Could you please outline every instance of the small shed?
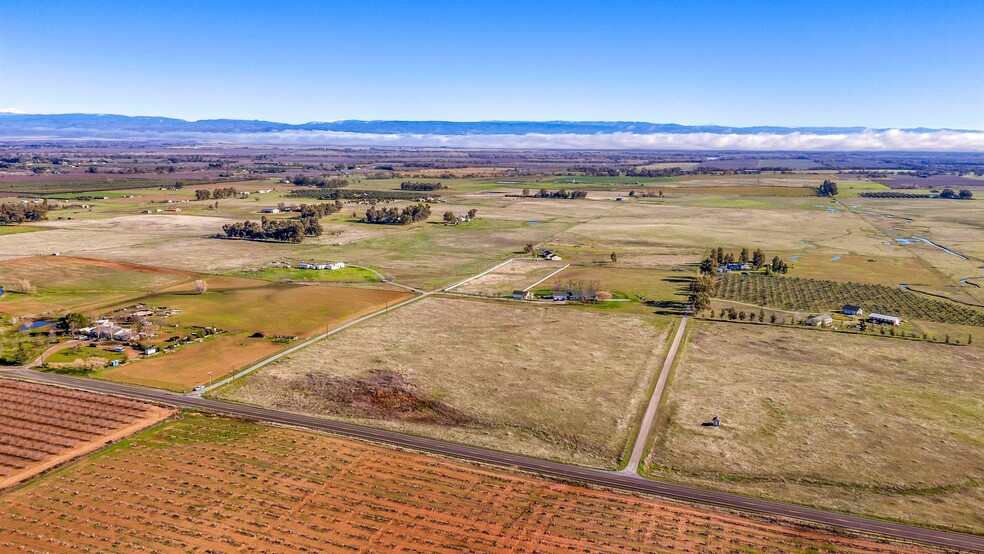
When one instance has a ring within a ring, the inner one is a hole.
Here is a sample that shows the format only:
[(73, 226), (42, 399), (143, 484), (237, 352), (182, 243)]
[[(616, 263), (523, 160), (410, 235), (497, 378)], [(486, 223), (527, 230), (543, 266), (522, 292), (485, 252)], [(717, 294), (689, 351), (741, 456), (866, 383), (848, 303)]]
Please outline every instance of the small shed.
[(850, 304), (842, 306), (842, 313), (846, 315), (859, 316), (863, 315), (863, 310), (861, 306), (855, 305), (848, 305)]
[(512, 299), (529, 300), (533, 299), (533, 293), (528, 291), (514, 290), (511, 295)]

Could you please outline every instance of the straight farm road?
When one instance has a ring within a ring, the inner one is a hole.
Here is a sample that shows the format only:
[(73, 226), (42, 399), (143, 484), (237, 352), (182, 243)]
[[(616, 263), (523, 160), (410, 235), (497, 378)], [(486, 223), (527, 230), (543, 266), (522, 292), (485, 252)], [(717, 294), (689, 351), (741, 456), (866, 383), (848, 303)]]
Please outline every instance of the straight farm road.
[(874, 534), (961, 550), (984, 552), (984, 537), (970, 535), (865, 518), (772, 501), (647, 479), (637, 475), (593, 469), (482, 448), (447, 442), (315, 417), (223, 402), (194, 396), (105, 381), (101, 381), (18, 368), (0, 373), (0, 378), (15, 378), (116, 395), (182, 408), (203, 410), (219, 414), (325, 432), (348, 438), (385, 444), (488, 464), (617, 489), (718, 506), (738, 510), (788, 518), (865, 534)]
[(673, 365), (689, 319), (689, 315), (683, 315), (667, 354), (662, 368), (634, 442), (628, 465), (620, 473), (631, 475), (637, 475), (639, 466), (647, 446), (661, 398), (663, 394), (668, 377)]

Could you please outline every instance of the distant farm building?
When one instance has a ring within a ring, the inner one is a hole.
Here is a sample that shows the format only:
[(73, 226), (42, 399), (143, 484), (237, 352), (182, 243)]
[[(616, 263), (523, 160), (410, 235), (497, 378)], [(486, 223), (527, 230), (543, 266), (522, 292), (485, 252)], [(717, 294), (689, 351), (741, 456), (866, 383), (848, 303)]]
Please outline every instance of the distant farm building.
[(873, 323), (882, 324), (886, 324), (896, 326), (901, 325), (902, 321), (900, 317), (889, 315), (879, 314), (873, 313), (868, 316), (868, 320)]
[(109, 323), (104, 323), (88, 329), (86, 333), (91, 339), (100, 340), (117, 340), (121, 341), (129, 339), (132, 334), (131, 330)]
[(833, 323), (833, 319), (831, 315), (827, 313), (825, 313), (807, 318), (804, 322), (806, 325), (820, 327), (830, 327)]
[(347, 265), (343, 262), (331, 262), (333, 263), (316, 264), (302, 263), (298, 265), (299, 269), (332, 270), (343, 269)]
[(844, 305), (842, 309), (842, 313), (846, 315), (859, 316), (863, 315), (863, 310), (861, 306), (853, 305)]
[(717, 273), (723, 273), (735, 271), (746, 271), (751, 269), (750, 265), (746, 263), (730, 263), (726, 264), (723, 264), (717, 268)]
[(280, 209), (276, 208), (264, 208), (260, 210), (260, 213), (271, 214), (276, 214), (280, 213)]
[(514, 290), (511, 295), (512, 299), (529, 300), (533, 299), (533, 293), (528, 291)]

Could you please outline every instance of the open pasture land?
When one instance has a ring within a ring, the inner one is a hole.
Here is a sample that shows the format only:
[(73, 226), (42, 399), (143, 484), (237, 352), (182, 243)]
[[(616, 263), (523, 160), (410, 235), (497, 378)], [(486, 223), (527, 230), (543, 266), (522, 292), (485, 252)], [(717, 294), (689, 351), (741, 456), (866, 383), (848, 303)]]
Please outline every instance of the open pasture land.
[(87, 453), (153, 424), (170, 415), (171, 411), (148, 404), (114, 397), (0, 378), (0, 489), (8, 487), (50, 468)]
[(899, 554), (923, 549), (844, 537), (656, 499), (596, 490), (303, 432), (230, 420), (192, 416), (146, 431), (105, 452), (0, 497), (0, 510), (6, 515), (0, 533), (0, 547), (12, 551), (76, 552), (80, 550), (177, 553), (292, 552), (422, 552), (445, 554), (463, 552), (677, 552), (714, 551), (807, 553), (818, 552)]
[(188, 272), (136, 265), (127, 263), (57, 256), (38, 256), (0, 261), (0, 277), (7, 288), (13, 290), (20, 280), (25, 280), (37, 289), (35, 294), (9, 294), (0, 300), (0, 313), (16, 316), (55, 311), (74, 310), (83, 310), (87, 307), (93, 308), (124, 299), (143, 295), (156, 290), (193, 279), (195, 275)]
[(220, 379), (247, 365), (273, 354), (282, 349), (283, 345), (266, 339), (226, 334), (184, 347), (174, 352), (104, 369), (91, 374), (98, 378), (177, 391), (187, 391), (196, 386)]
[(627, 314), (599, 313), (560, 307), (537, 307), (510, 301), (431, 297), (363, 323), (280, 360), (216, 392), (221, 398), (249, 404), (352, 421), (452, 441), (599, 467), (614, 467), (633, 429), (650, 384), (661, 362), (667, 321)]
[(847, 254), (832, 256), (825, 254), (801, 254), (795, 260), (785, 259), (791, 266), (790, 275), (795, 277), (896, 286), (904, 284), (917, 286), (921, 289), (929, 289), (938, 290), (955, 283), (941, 274), (925, 261), (900, 247), (896, 256), (864, 256)]
[[(657, 430), (648, 461), (648, 473), (655, 477), (758, 496), (814, 505), (822, 508), (979, 533), (984, 532), (980, 511), (984, 495), (984, 362), (980, 349), (819, 331), (744, 324), (698, 323), (692, 330), (659, 413)], [(722, 418), (720, 428), (700, 426), (714, 416)]]
[(314, 335), (343, 322), (409, 298), (410, 294), (402, 291), (320, 285), (296, 285), (225, 276), (205, 277), (209, 289), (203, 294), (197, 293), (193, 283), (182, 284), (142, 300), (145, 304), (179, 309), (180, 313), (168, 318), (168, 323), (198, 326), (215, 326), (221, 329), (249, 333), (260, 332), (267, 335), (306, 337)]
[(509, 294), (516, 290), (524, 290), (564, 267), (565, 262), (556, 262), (539, 259), (528, 259), (518, 258), (482, 276), (454, 289), (457, 292), (497, 295)]
[(274, 267), (252, 270), (241, 270), (235, 274), (250, 278), (272, 281), (324, 282), (347, 283), (372, 283), (379, 282), (379, 277), (370, 270), (359, 267), (349, 266), (334, 270), (301, 269), (293, 268)]

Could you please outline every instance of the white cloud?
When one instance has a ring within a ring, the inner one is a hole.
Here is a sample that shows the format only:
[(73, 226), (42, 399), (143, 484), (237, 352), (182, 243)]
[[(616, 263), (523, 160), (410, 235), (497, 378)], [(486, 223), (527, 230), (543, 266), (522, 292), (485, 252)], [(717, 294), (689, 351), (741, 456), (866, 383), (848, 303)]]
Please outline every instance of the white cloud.
[(17, 108), (10, 107), (12, 108), (0, 108), (0, 114), (25, 114), (26, 112)]
[(712, 133), (660, 134), (611, 133), (603, 134), (447, 135), (419, 134), (378, 134), (323, 131), (286, 131), (257, 134), (223, 134), (195, 135), (200, 138), (222, 142), (231, 142), (290, 145), (383, 146), (408, 146), (478, 148), (554, 148), (587, 150), (598, 149), (706, 150), (781, 151), (951, 151), (984, 152), (984, 132), (935, 131), (921, 133), (895, 129), (882, 131), (867, 131), (859, 133), (826, 135), (802, 133), (778, 134), (769, 133), (753, 134), (716, 134)]

